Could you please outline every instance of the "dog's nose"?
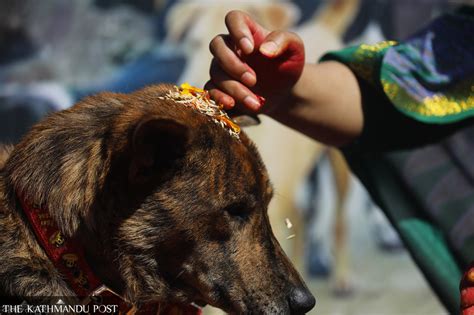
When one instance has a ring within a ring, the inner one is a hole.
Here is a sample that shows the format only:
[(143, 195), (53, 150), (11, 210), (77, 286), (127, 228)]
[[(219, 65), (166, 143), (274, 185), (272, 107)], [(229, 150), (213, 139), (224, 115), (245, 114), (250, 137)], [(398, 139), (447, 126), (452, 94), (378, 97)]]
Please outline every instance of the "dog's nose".
[(315, 306), (316, 301), (313, 295), (306, 288), (302, 287), (297, 287), (292, 290), (289, 296), (289, 301), (290, 309), (292, 314), (303, 314), (311, 310)]

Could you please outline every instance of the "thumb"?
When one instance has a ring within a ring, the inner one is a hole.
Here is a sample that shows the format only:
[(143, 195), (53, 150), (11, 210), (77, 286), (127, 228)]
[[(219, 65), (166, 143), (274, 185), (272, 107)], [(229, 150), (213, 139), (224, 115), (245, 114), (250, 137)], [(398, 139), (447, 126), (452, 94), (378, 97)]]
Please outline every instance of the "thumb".
[(286, 52), (290, 53), (290, 55), (304, 55), (304, 46), (302, 41), (300, 37), (293, 32), (281, 31), (273, 31), (266, 37), (262, 43), (259, 48), (260, 53), (269, 58), (274, 58), (279, 56)]

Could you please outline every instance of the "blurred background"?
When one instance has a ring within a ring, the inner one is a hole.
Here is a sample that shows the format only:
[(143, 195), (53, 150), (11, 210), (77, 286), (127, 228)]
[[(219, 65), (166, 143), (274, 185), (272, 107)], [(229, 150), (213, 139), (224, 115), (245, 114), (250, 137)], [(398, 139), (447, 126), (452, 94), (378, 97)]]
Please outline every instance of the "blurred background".
[[(180, 83), (186, 82), (201, 87), (208, 79), (208, 68), (211, 58), (207, 45), (215, 35), (225, 32), (224, 15), (232, 9), (245, 10), (269, 29), (292, 29), (304, 39), (308, 62), (315, 62), (325, 52), (360, 43), (374, 43), (385, 39), (402, 40), (442, 12), (454, 9), (457, 3), (446, 0), (297, 0), (292, 1), (252, 0), (185, 0), (0, 0), (0, 143), (16, 143), (31, 125), (49, 113), (69, 107), (84, 96), (101, 91), (129, 92), (150, 84), (163, 82)], [(246, 130), (257, 145), (269, 170), (276, 192), (269, 211), (274, 231), (286, 252), (302, 274), (317, 299), (317, 304), (311, 314), (442, 314), (446, 313), (381, 212), (372, 202), (360, 184), (353, 178), (339, 153), (292, 131), (263, 116), (262, 125)], [(217, 310), (206, 306), (204, 314), (222, 314)]]

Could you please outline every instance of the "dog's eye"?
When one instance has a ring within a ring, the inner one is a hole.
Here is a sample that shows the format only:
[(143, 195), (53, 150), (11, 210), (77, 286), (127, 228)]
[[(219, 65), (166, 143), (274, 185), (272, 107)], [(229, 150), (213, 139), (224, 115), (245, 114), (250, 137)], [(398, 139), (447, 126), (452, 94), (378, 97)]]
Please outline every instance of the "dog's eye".
[(251, 208), (249, 206), (246, 202), (235, 202), (225, 207), (224, 210), (225, 211), (232, 216), (235, 216), (240, 218), (244, 218), (248, 217)]

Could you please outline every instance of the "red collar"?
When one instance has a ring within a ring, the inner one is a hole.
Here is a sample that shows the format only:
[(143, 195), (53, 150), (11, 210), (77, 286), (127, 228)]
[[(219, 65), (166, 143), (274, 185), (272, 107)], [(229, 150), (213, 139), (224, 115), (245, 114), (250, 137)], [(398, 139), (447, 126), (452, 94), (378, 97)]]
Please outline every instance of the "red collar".
[(191, 305), (185, 307), (173, 305), (164, 305), (160, 303), (155, 303), (146, 305), (138, 309), (119, 295), (111, 290), (103, 284), (93, 272), (84, 257), (84, 250), (76, 240), (72, 238), (66, 238), (62, 233), (55, 222), (51, 217), (48, 211), (39, 207), (31, 206), (20, 198), (21, 205), (40, 244), (55, 267), (64, 277), (70, 287), (78, 297), (84, 298), (83, 305), (105, 304), (110, 305), (118, 305), (117, 313), (128, 315), (138, 314), (142, 315), (151, 314), (167, 314), (190, 315), (198, 315), (202, 314), (201, 310), (195, 306)]

